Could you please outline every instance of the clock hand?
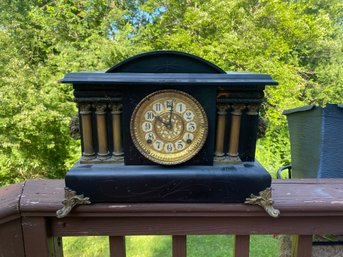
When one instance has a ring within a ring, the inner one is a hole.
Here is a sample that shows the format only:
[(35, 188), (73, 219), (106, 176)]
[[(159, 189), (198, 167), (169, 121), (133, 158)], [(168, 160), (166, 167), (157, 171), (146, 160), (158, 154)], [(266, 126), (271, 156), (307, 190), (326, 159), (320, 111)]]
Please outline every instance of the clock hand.
[(155, 116), (155, 119), (160, 122), (166, 126), (169, 126), (167, 125), (169, 124), (164, 121), (163, 120), (160, 116)]
[(172, 120), (173, 108), (174, 99), (173, 99), (171, 105), (171, 107), (170, 111), (168, 125), (170, 129), (172, 127), (171, 118)]
[(157, 121), (161, 121), (159, 122), (164, 123), (160, 116), (155, 116), (155, 120)]

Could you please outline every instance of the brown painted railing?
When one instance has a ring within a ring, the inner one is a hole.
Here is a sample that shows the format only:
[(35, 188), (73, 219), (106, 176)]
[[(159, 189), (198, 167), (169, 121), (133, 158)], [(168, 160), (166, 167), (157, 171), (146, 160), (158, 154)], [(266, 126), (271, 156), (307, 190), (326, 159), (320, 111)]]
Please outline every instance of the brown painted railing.
[(186, 257), (186, 243), (187, 235), (224, 234), (235, 234), (235, 240), (234, 257), (249, 257), (249, 239), (251, 234), (281, 234), (298, 235), (297, 247), (294, 256), (301, 257), (310, 257), (312, 253), (312, 234), (343, 234), (343, 179), (296, 180), (274, 181), (272, 185), (273, 191), (274, 206), (282, 212), (279, 218), (273, 218), (267, 215), (261, 207), (241, 204), (96, 204), (76, 207), (66, 218), (57, 219), (54, 212), (62, 207), (61, 203), (64, 197), (64, 182), (60, 180), (29, 180), (23, 183), (0, 188), (0, 256), (13, 257), (34, 257), (63, 256), (61, 237), (66, 236), (79, 236), (104, 235), (109, 236), (110, 257), (125, 257), (125, 235), (173, 235), (173, 257)]

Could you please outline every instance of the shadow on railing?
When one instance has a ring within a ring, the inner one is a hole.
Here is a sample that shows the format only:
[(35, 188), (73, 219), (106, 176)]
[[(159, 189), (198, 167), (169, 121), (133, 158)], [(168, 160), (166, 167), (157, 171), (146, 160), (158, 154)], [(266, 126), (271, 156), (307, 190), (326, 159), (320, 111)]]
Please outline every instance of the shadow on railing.
[(13, 257), (34, 257), (63, 256), (63, 248), (61, 238), (65, 236), (109, 236), (110, 257), (121, 257), (126, 256), (125, 242), (125, 235), (172, 235), (172, 249), (173, 257), (186, 257), (187, 235), (233, 234), (235, 237), (233, 257), (245, 257), (249, 256), (250, 235), (263, 234), (297, 235), (293, 241), (294, 256), (312, 257), (312, 235), (316, 234), (323, 235), (343, 235), (343, 179), (308, 179), (304, 180), (276, 180), (272, 183), (274, 206), (282, 212), (279, 218), (273, 218), (267, 215), (263, 209), (257, 206), (238, 204), (139, 204), (118, 204), (112, 203), (95, 204), (76, 207), (67, 217), (60, 219), (56, 218), (56, 210), (61, 208), (64, 195), (64, 180), (29, 180), (20, 184), (16, 184), (0, 188), (0, 256)]

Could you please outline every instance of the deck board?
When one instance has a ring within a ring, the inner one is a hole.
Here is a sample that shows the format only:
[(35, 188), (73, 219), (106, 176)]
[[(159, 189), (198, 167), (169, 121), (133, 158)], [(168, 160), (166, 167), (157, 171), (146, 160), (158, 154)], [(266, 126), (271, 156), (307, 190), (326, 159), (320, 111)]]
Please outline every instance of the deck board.
[[(343, 179), (327, 179), (323, 180), (307, 179), (291, 180), (284, 181), (274, 180), (272, 184), (272, 194), (275, 207), (280, 210), (282, 216), (329, 216), (338, 216), (342, 214), (343, 210)], [(176, 204), (170, 203), (164, 204), (158, 203), (154, 204), (130, 203), (126, 204), (106, 203), (91, 204), (93, 205), (78, 206), (72, 211), (70, 215), (85, 216), (136, 216), (152, 215), (167, 216), (171, 215), (175, 216), (184, 216), (197, 214), (197, 216), (235, 216), (239, 213), (244, 216), (265, 216), (265, 212), (261, 207), (242, 204), (218, 203)], [(62, 201), (64, 197), (64, 180), (27, 180), (21, 199), (21, 211), (29, 216), (41, 213), (48, 216), (55, 216), (55, 211), (62, 207)]]

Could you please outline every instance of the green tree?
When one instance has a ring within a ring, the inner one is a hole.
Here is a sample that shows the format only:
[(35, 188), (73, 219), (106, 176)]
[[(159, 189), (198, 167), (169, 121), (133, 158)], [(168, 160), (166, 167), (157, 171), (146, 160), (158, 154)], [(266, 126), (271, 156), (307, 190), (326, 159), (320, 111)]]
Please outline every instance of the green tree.
[(70, 118), (77, 113), (73, 100), (71, 85), (58, 84), (59, 80), (69, 71), (106, 69), (114, 63), (143, 50), (132, 45), (128, 36), (131, 32), (133, 27), (130, 23), (134, 12), (133, 4), (128, 4), (104, 1), (67, 1), (6, 1), (0, 3), (0, 71), (1, 75), (0, 82), (0, 184), (11, 183), (34, 177), (47, 177), (51, 178), (62, 177), (79, 156), (79, 145), (69, 137), (68, 128)]
[(268, 88), (265, 95), (266, 101), (261, 110), (262, 114), (268, 122), (268, 131), (265, 139), (259, 141), (257, 153), (257, 157), (272, 173), (276, 171), (278, 167), (290, 162), (290, 152), (286, 119), (281, 114), (283, 110), (309, 104), (340, 103), (343, 98), (343, 65), (342, 22), (343, 6), (340, 0), (334, 0), (329, 2), (321, 0), (301, 1), (242, 0), (228, 1), (215, 0), (209, 1), (203, 1), (197, 0), (185, 1), (166, 0), (162, 1), (150, 0), (143, 8), (148, 12), (163, 8), (165, 12), (155, 18), (154, 22), (145, 26), (136, 37), (140, 43), (150, 44), (154, 49), (178, 49), (198, 55), (217, 64), (226, 71), (246, 71), (268, 73), (281, 84), (275, 88)]

